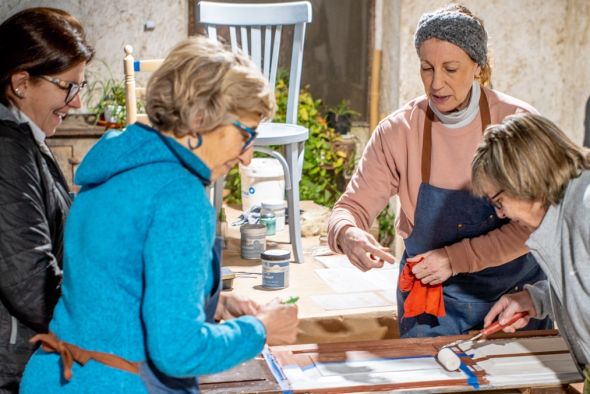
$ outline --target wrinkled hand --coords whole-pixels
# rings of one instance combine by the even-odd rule
[[[268,345],[276,345],[289,344],[295,342],[297,335],[298,315],[298,307],[294,304],[283,304],[277,298],[270,303],[262,306],[260,312],[255,315],[264,324],[266,331],[266,340]]]
[[[389,248],[384,247],[378,243],[372,235],[356,227],[348,227],[343,230],[339,236],[338,243],[343,252],[347,255],[352,264],[360,270],[364,272],[374,268],[382,268],[385,262],[393,264],[395,261],[394,257],[389,253]]]
[[[424,285],[437,285],[443,283],[453,274],[448,254],[444,248],[440,248],[407,259],[408,262],[423,261],[419,262],[413,267],[412,272]]]
[[[484,328],[493,323],[498,316],[498,320],[502,325],[509,321],[512,316],[518,312],[528,312],[528,315],[518,320],[511,325],[504,328],[503,331],[509,333],[513,333],[518,329],[526,326],[531,318],[537,315],[537,313],[529,293],[527,290],[502,296],[491,309],[485,317],[484,320]]]
[[[243,297],[230,293],[221,293],[218,305],[215,314],[215,320],[226,320],[245,315],[255,315],[260,311],[261,307],[258,303],[249,298]]]

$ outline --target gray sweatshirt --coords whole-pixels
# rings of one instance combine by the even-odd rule
[[[578,177],[569,182],[563,199],[558,205],[550,207],[540,225],[531,235],[526,244],[549,279],[525,287],[530,294],[540,319],[550,315],[555,321],[581,368],[590,362],[590,170],[586,170]]]

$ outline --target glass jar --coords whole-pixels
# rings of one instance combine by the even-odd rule
[[[265,225],[266,227],[266,235],[268,236],[275,235],[276,233],[276,218],[274,212],[271,210],[266,209],[262,209],[260,215],[260,223]]]
[[[285,218],[286,212],[285,212],[287,205],[286,201],[282,200],[266,200],[261,202],[262,210],[268,210],[272,211],[275,215],[276,221],[276,232],[280,232],[284,228],[285,224]]]

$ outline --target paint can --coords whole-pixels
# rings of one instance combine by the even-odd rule
[[[241,257],[244,259],[260,259],[262,253],[266,247],[266,226],[263,224],[245,224],[240,227],[241,242],[240,240],[241,250]]]
[[[262,287],[270,289],[282,289],[288,287],[289,283],[289,275],[290,251],[279,249],[270,249],[265,251],[261,254],[262,266]]]

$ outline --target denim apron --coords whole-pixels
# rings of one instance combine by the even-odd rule
[[[476,273],[463,273],[449,278],[443,285],[443,293],[446,315],[440,319],[428,313],[409,318],[404,317],[404,303],[409,293],[401,291],[398,285],[397,298],[400,333],[402,338],[465,334],[469,331],[482,328],[484,318],[499,297],[506,293],[522,290],[524,284],[533,283],[547,278],[530,253],[500,266],[488,268]],[[462,239],[480,236],[500,227],[508,222],[497,217],[494,209],[486,199],[476,197],[467,191],[438,188],[429,184],[431,163],[432,122],[434,115],[429,106],[426,114],[422,150],[422,182],[419,188],[415,217],[415,225],[411,234],[405,241],[405,250],[400,266],[400,277],[408,257],[413,256],[456,243]],[[484,90],[482,89],[479,103],[483,131],[490,123],[490,112]],[[550,319],[541,320],[531,319],[526,329],[539,329],[552,328]]]
[[[176,393],[195,394],[200,393],[199,387],[198,378],[194,377],[188,378],[176,378],[170,377],[158,371],[149,358],[146,362],[142,362],[140,366],[140,376],[147,389],[149,394],[161,394]],[[217,307],[222,286],[221,277],[221,267],[223,238],[216,236],[213,249],[212,268],[214,276],[213,281],[213,287],[209,296],[205,303],[204,307],[207,323],[215,323],[214,315]],[[160,138],[185,168],[198,177],[204,185],[208,185],[209,180],[203,178],[191,168],[187,166],[185,162],[175,149],[164,136],[158,132],[143,125],[141,125],[144,129],[156,132]]]

